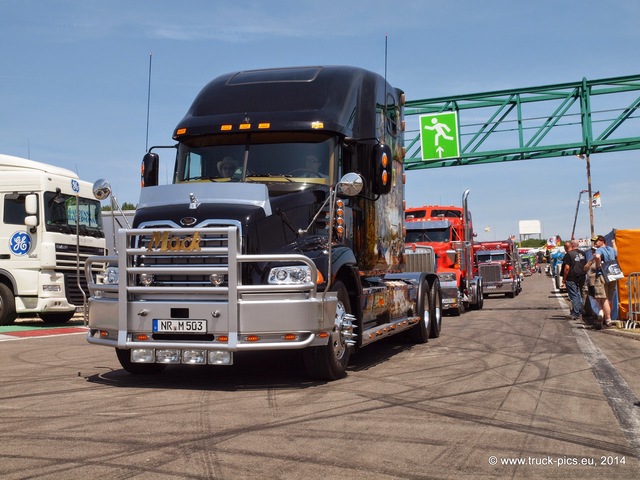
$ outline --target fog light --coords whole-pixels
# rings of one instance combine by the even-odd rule
[[[232,365],[232,353],[227,351],[208,351],[208,363],[215,365]]]
[[[182,354],[182,362],[186,364],[202,364],[206,363],[206,354],[204,350],[185,350]]]
[[[210,275],[210,281],[213,285],[217,287],[223,284],[224,280],[224,275],[222,274],[215,273]]]
[[[180,363],[181,358],[180,354],[180,350],[174,349],[158,349],[156,352],[156,363]]]
[[[142,286],[149,286],[153,283],[155,278],[153,274],[148,274],[144,273],[139,275],[139,280]]]
[[[119,280],[119,272],[118,267],[109,266],[105,270],[103,276],[103,283],[109,285],[114,285],[118,284]]]
[[[135,363],[154,363],[155,359],[154,350],[152,349],[132,349],[131,352],[131,361]]]

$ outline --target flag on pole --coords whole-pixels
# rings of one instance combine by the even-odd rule
[[[601,203],[601,199],[600,192],[598,191],[594,193],[592,199],[592,205],[594,208],[598,208],[602,206]]]

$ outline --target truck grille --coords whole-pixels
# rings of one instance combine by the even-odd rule
[[[502,275],[501,266],[498,264],[480,264],[478,268],[479,269],[479,273],[485,283],[502,283]]]
[[[134,266],[155,269],[153,285],[160,287],[211,287],[210,271],[205,271],[209,267],[219,267],[227,271],[229,261],[228,254],[229,234],[226,229],[219,232],[197,233],[199,237],[198,246],[200,255],[196,249],[188,250],[195,245],[190,243],[193,234],[185,234],[178,230],[174,230],[169,234],[160,233],[156,230],[149,229],[149,233],[136,236],[134,241],[137,249],[144,249],[150,253],[139,255],[133,260]],[[224,282],[219,286],[228,287],[228,275],[224,275]],[[197,267],[188,273],[184,273],[191,267]]]
[[[432,247],[420,246],[422,247],[417,247],[415,251],[406,248],[404,257],[405,263],[405,272],[431,272],[435,271],[435,255]]]
[[[69,303],[73,304],[77,307],[83,306],[84,297],[78,285],[78,271],[80,274],[80,284],[84,292],[88,295],[87,282],[83,273],[86,259],[90,256],[95,255],[104,255],[104,248],[94,247],[79,246],[79,270],[77,264],[77,249],[76,245],[56,244],[56,270],[64,275],[65,283],[65,295]],[[92,270],[97,273],[102,270],[103,266],[99,264],[95,264]]]

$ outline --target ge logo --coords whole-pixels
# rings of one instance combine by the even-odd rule
[[[11,252],[15,255],[25,255],[30,251],[31,245],[32,240],[29,234],[25,232],[16,232],[10,239],[9,245]]]
[[[72,190],[77,193],[79,192],[80,188],[79,183],[77,180],[73,179],[71,181]]]

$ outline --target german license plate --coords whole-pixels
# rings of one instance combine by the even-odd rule
[[[206,333],[207,329],[207,325],[206,320],[176,319],[153,319],[153,333]]]

